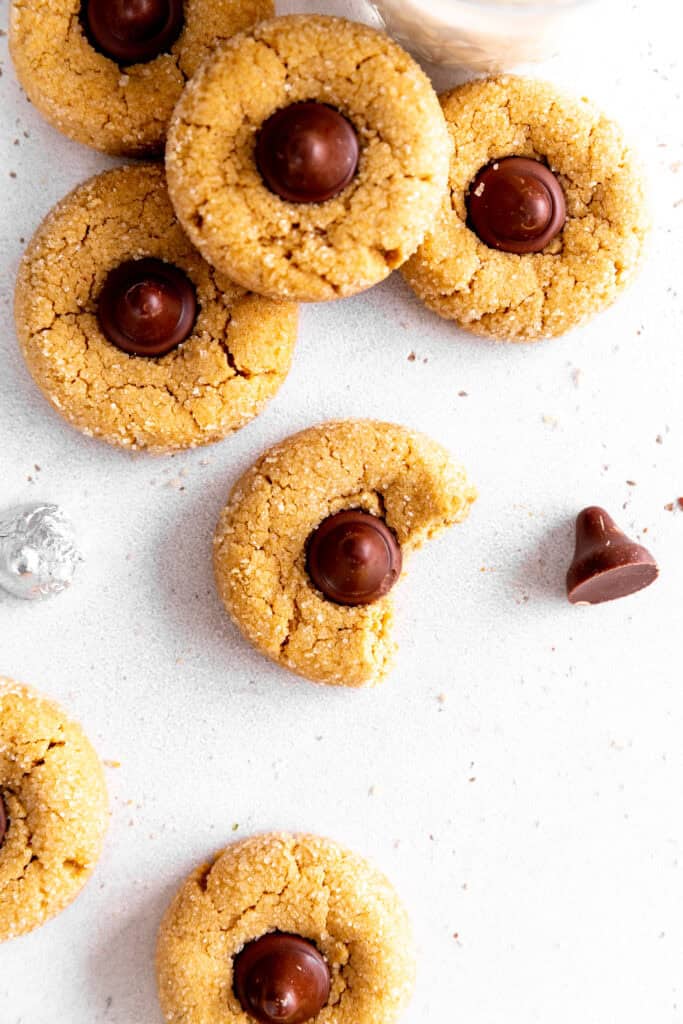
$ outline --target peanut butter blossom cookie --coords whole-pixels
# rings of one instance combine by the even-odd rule
[[[19,272],[15,309],[18,334],[29,369],[51,404],[68,420],[85,433],[128,448],[179,449],[217,441],[252,419],[281,385],[289,369],[297,329],[297,307],[250,294],[208,265],[190,243],[174,215],[165,187],[163,169],[153,164],[114,169],[89,181],[63,200],[43,223],[28,248]]]
[[[99,856],[108,819],[107,797],[101,763],[79,725],[68,720],[60,708],[29,689],[0,676],[0,942],[36,929],[71,903],[88,880]]]
[[[350,420],[322,424],[291,437],[265,453],[235,485],[219,522],[213,543],[218,590],[233,620],[255,647],[278,663],[311,680],[334,685],[356,686],[379,682],[390,670],[395,648],[391,635],[393,612],[390,591],[401,575],[403,561],[413,550],[451,524],[465,520],[476,494],[463,469],[452,462],[446,450],[427,437],[399,426],[367,420]]]
[[[585,100],[569,99],[544,82],[511,77],[472,81],[440,97],[454,145],[448,192],[435,226],[402,272],[419,297],[436,313],[475,333],[499,340],[528,341],[562,334],[612,303],[633,277],[638,266],[648,225],[641,173],[618,128]]]
[[[309,835],[265,834],[229,846],[212,863],[201,866],[185,882],[166,913],[160,931],[157,958],[159,994],[166,1021],[187,1024],[305,1024],[395,1024],[412,994],[414,971],[411,931],[405,910],[387,879],[359,856],[328,840]]]
[[[170,195],[183,225],[207,260],[245,286],[270,297],[315,301],[350,295],[381,281],[413,253],[433,221],[446,186],[450,142],[438,101],[428,80],[412,58],[386,36],[358,23],[318,16],[289,16],[266,22],[226,43],[191,81],[175,111],[166,148]]]
[[[112,154],[145,155],[159,152],[163,147],[169,118],[187,80],[196,70],[216,43],[273,14],[272,0],[62,0],[13,0],[10,23],[10,45],[17,75],[32,102],[51,123],[71,138]]]

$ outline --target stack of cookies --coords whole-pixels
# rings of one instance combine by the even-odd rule
[[[53,408],[84,433],[130,450],[168,452],[219,441],[254,418],[284,382],[294,354],[298,302],[332,301],[367,290],[398,269],[424,304],[460,328],[497,340],[530,341],[564,333],[611,303],[637,271],[647,227],[640,173],[618,129],[586,101],[568,98],[546,83],[511,77],[474,81],[437,97],[427,76],[401,46],[365,25],[323,16],[274,17],[270,0],[13,0],[10,41],[16,71],[32,102],[61,132],[109,154],[147,159],[100,174],[75,190],[48,215],[25,252],[16,287],[16,328],[28,368]],[[266,451],[233,487],[215,534],[214,561],[218,593],[244,636],[267,657],[314,682],[354,687],[383,680],[393,660],[391,592],[412,550],[467,515],[477,495],[465,472],[436,441],[398,425],[358,418],[315,426]],[[188,1023],[393,1024],[412,992],[413,960],[406,914],[386,879],[354,854],[318,837],[274,833],[234,845],[189,876],[162,924],[158,953],[159,992],[166,1020]],[[17,684],[0,680],[0,940],[29,930],[67,905],[93,869],[104,828],[106,801],[98,759],[82,733],[58,708]]]

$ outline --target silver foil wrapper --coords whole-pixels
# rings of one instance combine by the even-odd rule
[[[44,598],[61,592],[71,584],[77,568],[83,557],[78,548],[73,525],[57,505],[51,504],[31,504],[0,513],[0,587],[17,598],[32,600]]]

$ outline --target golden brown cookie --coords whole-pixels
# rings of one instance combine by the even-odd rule
[[[436,95],[418,64],[388,37],[360,24],[334,18],[300,15],[270,20],[226,43],[189,84],[173,115],[167,147],[168,188],[182,224],[207,260],[245,286],[270,297],[314,301],[351,295],[381,281],[416,249],[435,216],[446,185],[450,143]],[[360,152],[356,174],[352,159],[348,184],[326,201],[313,201],[328,192],[318,187],[307,190],[309,201],[287,200],[267,185],[258,166],[278,164],[278,148],[311,172],[319,187],[350,141],[315,125],[297,131],[295,144],[288,143],[288,132],[270,139],[259,165],[256,151],[265,126],[276,112],[306,102],[341,115],[339,128],[356,139]]]
[[[78,894],[96,867],[108,821],[107,794],[100,760],[79,725],[67,719],[60,708],[28,688],[0,676],[0,942],[31,931],[67,907]]]
[[[18,335],[30,372],[52,405],[68,420],[85,433],[131,449],[172,450],[218,441],[251,420],[280,387],[288,372],[296,336],[297,310],[293,304],[278,304],[246,292],[208,265],[191,245],[177,221],[166,192],[162,166],[138,165],[119,168],[91,179],[68,196],[49,215],[30,243],[19,271],[15,308]],[[102,298],[110,272],[123,264],[151,258],[175,268],[196,292],[197,315],[187,340],[162,357],[132,355],[111,342],[101,329]]]
[[[280,664],[310,680],[335,685],[355,686],[382,681],[390,669],[395,647],[391,637],[393,599],[383,589],[371,595],[372,603],[345,605],[326,597],[314,583],[309,572],[311,536],[328,518],[344,510],[361,510],[376,517],[398,545],[404,557],[447,526],[465,519],[477,494],[461,468],[452,462],[446,450],[426,436],[395,425],[368,420],[348,420],[321,424],[289,438],[263,454],[235,485],[218,524],[214,541],[214,563],[218,590],[233,620],[256,648]],[[393,558],[392,569],[400,571],[400,559]]]
[[[575,100],[558,93],[553,85],[530,79],[503,77],[470,82],[440,97],[454,146],[450,172],[450,191],[433,230],[402,271],[409,284],[430,309],[470,331],[497,340],[528,341],[563,334],[613,302],[634,275],[640,260],[648,225],[640,170],[619,129],[584,99]],[[497,250],[480,239],[468,220],[468,194],[473,183],[475,198],[485,198],[484,183],[474,181],[483,167],[513,156],[538,160],[555,174],[567,201],[564,228],[539,252],[517,253]]]
[[[187,1024],[246,1024],[254,1018],[244,1012],[234,989],[234,965],[246,945],[273,933],[298,936],[312,943],[326,961],[331,983],[326,1003],[310,1024],[395,1024],[413,992],[414,965],[411,932],[406,913],[388,880],[362,858],[331,841],[310,835],[263,834],[229,846],[211,863],[198,868],[184,884],[168,909],[161,926],[157,954],[159,996],[166,1021]]]
[[[214,45],[273,13],[272,0],[158,0],[145,4],[129,5],[129,9],[148,10],[153,19],[161,14],[166,24],[156,38],[162,49],[150,57],[141,50],[154,50],[156,25],[138,25],[137,34],[152,40],[150,47],[125,44],[126,32],[134,31],[135,25],[118,25],[123,37],[106,40],[112,27],[110,14],[123,6],[108,0],[13,0],[10,21],[10,45],[16,73],[31,101],[52,124],[73,139],[112,154],[144,155],[158,153],[163,147],[169,118],[188,78],[194,73]],[[93,36],[88,11],[99,11],[95,24],[100,42]]]

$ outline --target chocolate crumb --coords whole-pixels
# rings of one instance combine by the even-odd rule
[[[411,351],[408,356],[408,361],[413,362],[416,360],[416,355],[414,351]]]

